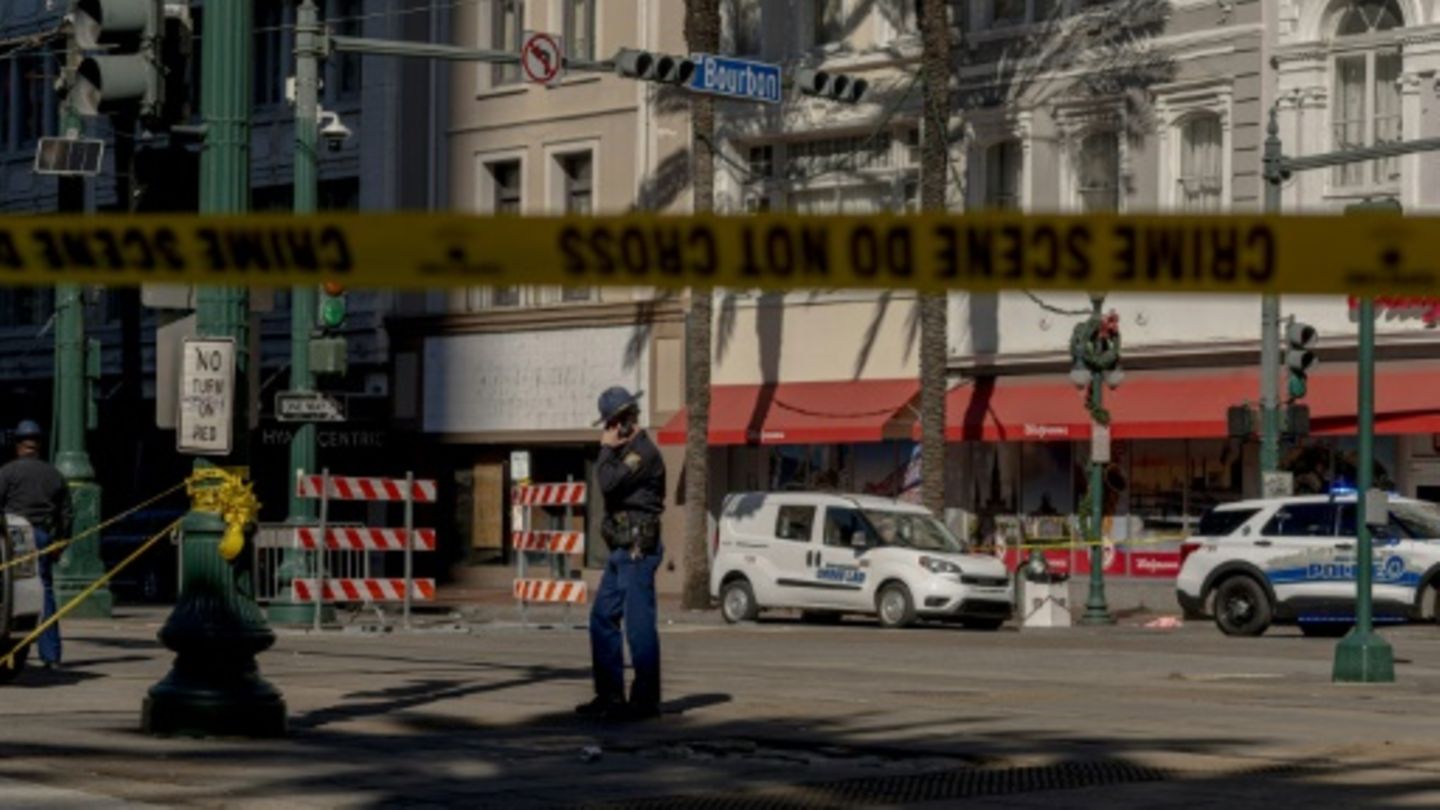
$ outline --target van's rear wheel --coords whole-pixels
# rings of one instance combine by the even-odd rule
[[[0,684],[10,683],[25,669],[29,654],[31,645],[27,644],[15,653],[12,665],[0,660]],[[13,642],[9,637],[0,639],[0,655],[8,654]]]
[[[735,623],[753,621],[757,616],[759,611],[751,585],[745,579],[736,579],[725,584],[722,588],[720,597],[722,616],[729,623]]]
[[[891,583],[880,590],[876,598],[876,606],[880,625],[885,628],[904,628],[914,623],[916,617],[913,599],[907,587],[900,583]]]

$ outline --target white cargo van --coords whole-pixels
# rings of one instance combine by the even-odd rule
[[[868,496],[797,492],[733,494],[724,501],[715,540],[710,588],[728,622],[751,620],[762,610],[777,608],[800,609],[808,619],[835,618],[845,614],[876,615],[883,627],[904,627],[920,619],[953,620],[974,628],[997,629],[1013,614],[1014,588],[1003,564],[993,557],[970,554],[943,524],[920,506]]]
[[[11,561],[32,555],[36,549],[33,529],[27,520],[8,514],[4,519],[4,536],[0,546],[0,564],[5,567],[0,573],[0,658],[9,653],[15,642],[26,635],[37,626],[43,608],[43,591],[38,573],[38,561],[33,559],[11,566]],[[16,654],[13,667],[0,663],[0,683],[10,682],[24,667],[29,655],[29,645]]]

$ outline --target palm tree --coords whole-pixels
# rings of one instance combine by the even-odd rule
[[[951,50],[947,0],[922,0],[919,8],[922,40],[923,132],[921,163],[921,205],[926,212],[946,211],[947,207],[947,188],[949,139]],[[920,346],[921,496],[923,505],[937,515],[943,515],[945,488],[945,438],[948,341],[947,295],[940,293],[925,293],[920,296]]]
[[[685,559],[682,600],[686,609],[702,609],[709,606],[708,497],[708,433],[710,405],[711,359],[713,300],[711,289],[695,288],[691,292],[686,338],[688,423],[685,457]],[[692,184],[695,213],[703,215],[713,212],[715,176],[713,141],[715,122],[714,102],[709,95],[692,94]],[[686,0],[685,34],[690,53],[718,53],[720,38],[720,0]]]

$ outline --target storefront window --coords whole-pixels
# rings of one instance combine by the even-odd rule
[[[1354,437],[1340,437],[1332,439],[1314,439],[1288,449],[1282,457],[1281,469],[1293,473],[1296,494],[1328,494],[1335,487],[1356,487],[1358,480],[1358,443]],[[1398,439],[1392,435],[1375,438],[1373,478],[1374,486],[1386,490],[1395,490],[1398,455]]]
[[[1021,445],[1021,476],[1025,484],[1021,495],[1022,511],[1027,517],[1054,517],[1072,514],[1076,500],[1070,473],[1072,448],[1068,443],[1051,442],[1046,443],[1030,443]]]

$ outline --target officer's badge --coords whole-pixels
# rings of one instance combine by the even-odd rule
[[[632,452],[623,459],[625,465],[633,471],[638,471],[643,461],[642,457],[637,453]]]

